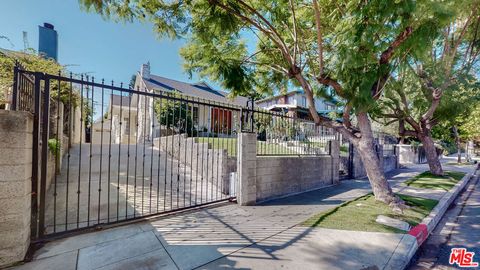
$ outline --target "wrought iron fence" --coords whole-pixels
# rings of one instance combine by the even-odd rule
[[[184,209],[235,198],[236,146],[236,135],[240,129],[240,108],[234,106],[181,95],[177,93],[151,92],[144,89],[129,89],[113,83],[98,82],[92,77],[77,77],[38,73],[17,69],[15,75],[18,81],[15,90],[19,97],[31,90],[23,86],[33,78],[33,96],[27,104],[21,97],[16,110],[34,110],[34,142],[33,146],[32,183],[33,196],[32,201],[32,237],[36,239],[80,229]]]
[[[340,179],[347,179],[352,177],[353,171],[353,150],[354,152],[353,146],[349,140],[344,137],[341,133],[337,133],[336,135],[337,139],[339,142],[339,155],[340,159],[339,168],[339,175]]]
[[[398,140],[395,136],[386,133],[378,132],[374,132],[374,136],[377,141],[377,143],[383,146],[383,155],[385,156],[389,156],[396,155],[395,145],[397,144]]]
[[[36,239],[51,235],[174,211],[235,198],[236,190],[235,180],[237,144],[237,133],[246,130],[257,132],[257,156],[317,156],[330,154],[328,141],[336,139],[336,133],[326,127],[315,125],[312,121],[296,118],[286,114],[258,110],[250,106],[244,108],[182,95],[178,92],[152,91],[140,88],[132,89],[86,76],[66,76],[27,71],[17,67],[15,73],[13,109],[33,112],[34,118],[33,142],[39,142],[33,144],[32,177],[32,231],[32,237]]]
[[[17,71],[22,68],[17,64],[14,68],[14,75],[12,97],[11,106],[11,110],[16,110],[34,112],[34,95],[35,79],[32,74],[22,73]]]
[[[335,140],[335,133],[331,129],[318,125],[311,121],[290,116],[286,114],[268,111],[256,110],[249,111],[253,114],[253,128],[257,135],[257,156],[307,156],[326,155],[330,154],[328,144],[328,140]]]

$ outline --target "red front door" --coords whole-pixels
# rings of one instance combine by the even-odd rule
[[[231,132],[232,122],[232,112],[228,110],[217,108],[212,108],[211,111],[211,131],[217,133],[222,133],[226,134]]]

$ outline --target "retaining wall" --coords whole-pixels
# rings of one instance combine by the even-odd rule
[[[154,146],[167,153],[180,162],[190,167],[205,179],[213,183],[220,185],[224,194],[229,194],[230,184],[230,173],[235,172],[237,168],[236,157],[229,157],[225,149],[212,149],[212,146],[208,143],[197,143],[194,138],[188,138],[186,134],[180,134],[176,135],[166,136],[154,139]]]
[[[383,164],[384,172],[389,172],[398,168],[398,159],[396,155],[390,155],[386,156],[383,156]]]
[[[329,141],[329,155],[305,157],[293,156],[257,156],[256,149],[256,135],[253,133],[240,133],[238,137],[238,142],[237,146],[238,158],[237,165],[238,169],[237,178],[237,200],[240,205],[253,205],[260,202],[320,188],[328,185],[337,184],[339,181],[339,145],[338,141]]]
[[[334,184],[335,181],[333,171],[338,171],[338,162],[335,162],[331,156],[322,156],[318,157],[257,157],[256,162],[256,198],[257,202],[268,200],[283,196],[320,188],[325,186]]]

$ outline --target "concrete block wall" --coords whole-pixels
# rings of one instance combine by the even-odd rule
[[[276,198],[319,188],[336,183],[338,178],[338,162],[335,162],[331,156],[321,156],[317,157],[257,157],[256,166],[256,201],[259,202]],[[333,172],[337,171],[337,179]]]
[[[413,146],[409,145],[402,144],[398,144],[397,146],[396,144],[396,151],[398,154],[398,163],[402,165],[407,164],[412,164],[417,162],[418,160],[418,155],[415,150]]]
[[[395,155],[389,155],[383,157],[383,164],[384,172],[389,172],[393,170],[398,168],[398,157]]]
[[[238,181],[237,196],[237,200],[240,205],[252,205],[259,202],[307,191],[338,183],[339,181],[339,143],[336,141],[331,141],[329,147],[332,155],[317,156],[313,157],[283,156],[256,156],[256,135],[252,133],[240,133],[238,139],[238,144],[237,151],[238,155],[237,176]]]
[[[222,191],[225,195],[229,193],[230,181],[230,173],[235,172],[236,170],[236,157],[229,157],[225,149],[213,149],[209,143],[199,143],[195,142],[195,138],[188,138],[186,134],[180,134],[176,135],[166,136],[154,139],[154,146],[166,152],[182,163],[192,168],[200,176],[213,183],[221,185]]]
[[[32,145],[32,133],[33,125],[31,113],[23,112],[0,110],[0,223],[0,268],[14,263],[23,260],[28,248],[30,241],[31,194]]]

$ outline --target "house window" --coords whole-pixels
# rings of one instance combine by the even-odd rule
[[[301,99],[302,97],[301,101],[301,105],[304,107],[307,107],[307,102],[306,97],[302,96]]]
[[[193,123],[194,126],[198,126],[199,122],[199,107],[196,107],[192,105],[189,105],[188,110],[191,114],[192,119]]]
[[[196,127],[198,125],[199,121],[199,108],[197,107],[193,107],[192,111],[193,123]]]

